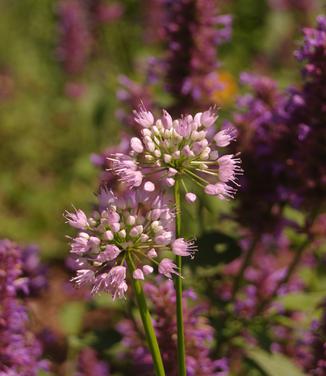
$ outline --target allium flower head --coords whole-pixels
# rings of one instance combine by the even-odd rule
[[[142,191],[131,191],[126,195],[118,198],[110,191],[102,191],[99,196],[99,211],[94,212],[93,216],[88,218],[81,210],[66,215],[69,225],[79,228],[80,232],[71,241],[71,253],[76,260],[78,266],[77,275],[72,279],[79,285],[91,285],[93,293],[104,291],[111,293],[113,298],[124,296],[128,288],[126,281],[129,262],[133,264],[132,278],[142,280],[154,270],[152,264],[158,268],[158,272],[169,278],[178,273],[177,267],[168,256],[174,253],[184,256],[191,255],[194,251],[193,243],[188,243],[182,239],[174,239],[173,229],[174,225],[174,216],[161,197],[156,194],[146,194]],[[162,255],[161,262],[155,259]]]
[[[174,121],[168,111],[163,111],[162,117],[155,121],[154,115],[142,107],[135,115],[135,120],[142,128],[139,137],[133,137],[130,142],[131,152],[127,155],[117,153],[108,158],[112,161],[112,171],[120,177],[121,181],[131,188],[143,186],[146,191],[151,191],[155,189],[153,181],[158,180],[167,187],[173,186],[176,179],[181,179],[182,184],[188,194],[186,197],[188,202],[193,202],[196,198],[193,193],[188,193],[185,180],[190,178],[208,194],[217,196],[222,199],[233,197],[237,183],[237,175],[241,174],[240,159],[235,155],[231,154],[219,156],[219,148],[227,146],[235,139],[236,134],[233,128],[224,129],[216,133],[213,128],[218,115],[214,107],[202,113],[198,113],[194,116],[186,115]]]

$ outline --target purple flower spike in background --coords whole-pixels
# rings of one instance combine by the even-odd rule
[[[77,372],[73,376],[109,376],[109,370],[107,364],[104,362],[99,360],[97,357],[96,351],[89,347],[87,347],[82,349],[78,357]]]
[[[165,79],[167,88],[176,101],[175,109],[180,112],[194,108],[200,103],[208,103],[212,93],[217,90],[221,90],[222,86],[216,71],[218,67],[217,54],[217,45],[230,39],[232,19],[231,16],[218,16],[216,2],[213,0],[164,0],[165,14],[161,15],[166,17],[164,28],[164,38],[167,45],[167,55],[165,61],[166,68]]]
[[[326,112],[326,16],[318,16],[316,27],[303,29],[304,39],[302,46],[296,51],[295,55],[299,61],[303,63],[302,76],[302,86],[297,89],[291,88],[289,97],[284,107],[284,120],[287,126],[288,133],[283,140],[283,149],[291,145],[292,149],[292,154],[288,156],[288,163],[293,171],[289,182],[290,188],[296,193],[298,205],[315,210],[326,193],[326,165],[318,161],[326,159],[326,134],[325,130]]]
[[[0,375],[13,375],[36,376],[40,370],[47,368],[47,362],[41,360],[42,353],[40,344],[35,337],[33,333],[29,330],[27,309],[22,301],[17,297],[21,290],[25,291],[29,282],[28,278],[23,278],[22,250],[15,244],[8,240],[0,240],[0,299],[1,303],[0,316]]]
[[[60,44],[57,50],[58,59],[63,63],[64,68],[67,73],[72,75],[80,73],[84,68],[84,67],[87,62],[91,47],[92,40],[87,19],[87,13],[82,1],[76,0],[61,0],[59,4],[58,11],[60,22]]]
[[[39,254],[39,248],[35,245],[30,245],[22,248],[22,254],[23,276],[27,278],[28,294],[30,296],[37,296],[48,287],[47,274],[47,267],[43,264],[41,262]]]

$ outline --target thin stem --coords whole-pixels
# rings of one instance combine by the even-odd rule
[[[208,183],[206,180],[195,174],[190,170],[189,169],[185,169],[185,172],[192,176],[193,178],[197,179],[203,183],[205,184],[209,184]]]
[[[313,237],[310,231],[314,221],[317,217],[320,209],[317,205],[311,212],[307,219],[306,218],[306,223],[303,230],[307,233],[307,239],[301,244],[299,248],[296,252],[293,258],[291,263],[287,269],[285,276],[279,281],[272,292],[267,298],[263,300],[257,308],[256,315],[259,315],[266,307],[270,302],[277,294],[281,286],[285,284],[289,281],[300,262],[302,257],[306,250],[309,246],[311,241],[312,241]]]
[[[65,365],[65,373],[64,371],[65,376],[69,376],[75,374],[77,362],[77,357],[79,349],[78,348],[77,344],[78,340],[75,336],[72,335],[68,337],[68,344],[67,359]]]
[[[179,276],[176,276],[175,282],[176,298],[177,327],[177,343],[178,365],[178,376],[186,376],[185,354],[184,333],[183,317],[182,296],[182,260],[181,256],[176,256],[176,263],[178,267]],[[174,197],[176,208],[176,238],[179,238],[181,234],[181,209],[180,186],[180,182],[177,178],[174,187]]]
[[[245,272],[250,263],[255,252],[256,246],[259,240],[259,235],[256,235],[252,242],[252,243],[244,258],[239,271],[234,281],[231,298],[234,300],[242,283]]]
[[[262,300],[260,304],[257,308],[256,315],[259,315],[273,299],[277,294],[281,286],[285,284],[289,281],[291,277],[301,260],[303,254],[309,244],[311,239],[308,236],[308,239],[302,243],[298,250],[296,252],[292,260],[292,261],[287,270],[287,272],[284,277],[280,280],[279,281],[272,292],[266,299]]]
[[[143,324],[145,332],[147,343],[149,347],[152,357],[154,365],[155,372],[157,376],[165,376],[165,372],[163,363],[161,355],[156,336],[152,322],[151,316],[147,306],[146,300],[142,286],[141,281],[131,278],[141,317]],[[135,266],[132,259],[128,253],[127,261],[128,267],[131,271],[131,275],[135,269]]]

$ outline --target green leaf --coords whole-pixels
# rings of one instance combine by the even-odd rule
[[[84,314],[86,309],[85,305],[81,302],[72,302],[65,305],[60,313],[59,317],[61,325],[64,331],[68,335],[77,335],[81,331],[83,322]]]
[[[247,351],[247,357],[255,363],[269,376],[304,376],[304,373],[288,358],[281,354],[277,353],[269,353],[257,348],[252,349]]]
[[[241,252],[239,245],[235,239],[219,231],[209,232],[205,233],[197,240],[197,244],[199,252],[196,255],[195,259],[188,263],[193,268],[198,267],[205,267],[214,266],[231,262],[236,258],[240,256]],[[185,265],[187,262],[185,260]]]
[[[307,311],[311,311],[315,310],[317,306],[323,299],[325,294],[322,290],[318,292],[302,293],[303,292],[297,293],[291,293],[280,297],[276,300],[279,302],[286,308],[284,309],[292,310]]]
[[[50,373],[46,371],[42,370],[40,370],[39,372],[38,370],[37,376],[54,376],[54,374],[52,373]]]
[[[289,220],[294,222],[300,226],[304,226],[305,220],[305,216],[302,212],[295,209],[289,206],[286,206],[283,213],[284,217]]]

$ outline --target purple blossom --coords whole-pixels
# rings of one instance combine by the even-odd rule
[[[76,0],[61,0],[58,9],[59,20],[60,42],[57,52],[59,58],[63,63],[65,71],[69,74],[78,74],[83,70],[88,59],[91,47],[92,41],[91,33],[90,32],[87,17],[87,13],[82,1]]]
[[[166,10],[165,14],[164,35],[167,47],[167,54],[165,62],[166,67],[165,80],[168,89],[176,101],[176,108],[180,111],[189,110],[189,107],[195,103],[202,102],[206,104],[210,101],[211,94],[216,90],[221,90],[221,85],[216,74],[211,74],[218,68],[216,52],[216,45],[229,39],[231,32],[231,16],[218,16],[216,13],[216,3],[212,0],[164,0],[164,5]]]
[[[21,257],[22,259],[22,267],[23,277],[27,279],[27,285],[28,295],[31,296],[31,295],[35,296],[39,294],[46,289],[48,285],[47,274],[47,267],[41,262],[39,254],[39,248],[35,245],[30,245],[23,248]]]
[[[73,376],[94,376],[92,375],[101,376],[109,376],[110,372],[107,364],[103,361],[98,359],[96,352],[91,347],[86,347],[81,350],[78,356],[77,372]]]
[[[314,0],[269,0],[269,5],[277,10],[286,11],[297,11],[306,12],[306,13],[315,9],[316,5],[316,1]]]
[[[284,123],[283,116],[283,111],[285,96],[277,87],[276,83],[267,77],[243,73],[240,80],[251,88],[251,93],[246,94],[238,99],[238,105],[239,111],[233,114],[233,123],[239,133],[239,149],[242,153],[241,157],[243,166],[246,173],[240,178],[239,203],[237,210],[237,219],[245,226],[250,228],[253,232],[258,233],[269,231],[278,232],[283,223],[282,210],[285,202],[293,202],[297,200],[297,196],[294,191],[286,188],[286,174],[292,173],[286,164],[288,149],[282,146],[282,141],[287,131],[287,127]]]
[[[292,153],[288,159],[294,172],[291,176],[290,185],[295,188],[296,193],[300,199],[300,203],[306,207],[313,208],[319,205],[319,197],[324,197],[326,193],[326,169],[325,164],[321,163],[326,157],[325,145],[326,139],[325,127],[326,111],[326,91],[325,87],[326,83],[326,16],[319,16],[317,19],[317,26],[314,28],[304,28],[304,41],[301,47],[296,53],[298,60],[303,63],[302,76],[303,83],[301,87],[289,90],[289,97],[284,107],[284,112],[285,122],[288,128],[288,134],[283,141],[285,142],[292,135]]]
[[[47,362],[41,360],[41,348],[33,333],[29,330],[28,319],[28,313],[23,301],[18,298],[19,291],[28,284],[28,279],[23,277],[22,250],[15,244],[8,240],[0,240],[0,298],[1,302],[0,319],[0,373],[8,375],[17,375],[36,376],[41,369],[47,368]]]
[[[305,207],[313,210],[319,206],[320,198],[325,196],[326,178],[325,165],[319,162],[326,159],[324,146],[326,142],[324,127],[326,117],[325,108],[326,95],[325,86],[326,23],[325,17],[319,16],[317,20],[317,27],[304,29],[305,38],[302,46],[296,53],[297,58],[304,63],[302,74],[303,84],[298,88],[292,88],[282,93],[273,81],[266,77],[260,77],[248,74],[242,74],[241,78],[243,82],[251,87],[252,93],[239,98],[239,106],[241,110],[234,115],[234,123],[240,134],[240,145],[244,169],[248,173],[241,179],[240,200],[238,219],[246,226],[251,227],[255,232],[268,231],[278,232],[284,225],[283,210],[286,203],[298,208]],[[255,211],[250,210],[255,205]]]
[[[102,0],[60,0],[57,8],[58,18],[59,44],[57,48],[57,55],[62,64],[67,75],[76,76],[80,75],[84,70],[96,45],[98,30],[101,24],[114,21],[121,17],[123,10],[122,5],[117,3],[108,4]],[[80,96],[85,90],[82,84],[75,82],[67,82],[65,90],[69,96],[76,98]]]

